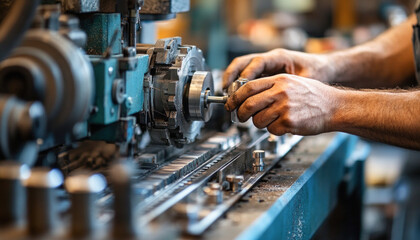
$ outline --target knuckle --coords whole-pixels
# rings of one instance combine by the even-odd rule
[[[293,121],[289,118],[288,117],[284,117],[281,122],[283,126],[285,126],[287,128],[292,128],[296,127],[293,125],[295,125]]]
[[[277,48],[270,51],[271,52],[281,54],[282,53],[286,53],[284,52],[288,51],[283,48]]]
[[[263,129],[265,127],[263,123],[259,117],[254,116],[252,120],[255,127],[257,127],[259,129]]]
[[[225,71],[223,75],[226,79],[227,78],[231,76],[236,70],[236,67],[233,65],[229,65],[227,69]]]
[[[231,64],[231,65],[235,65],[240,63],[241,61],[241,57],[238,57],[234,58]]]
[[[247,82],[246,84],[242,86],[245,92],[249,92],[253,91],[254,88],[252,80],[251,82]]]
[[[275,135],[278,135],[279,136],[284,134],[284,132],[281,127],[281,126],[276,125],[272,124],[274,125],[270,125],[267,129],[269,132]]]
[[[253,58],[252,62],[253,62],[258,65],[260,65],[264,64],[265,58],[262,56],[258,56],[254,58]]]
[[[244,110],[248,112],[253,111],[253,110],[256,106],[256,103],[252,101],[246,101],[243,105]]]
[[[243,114],[238,111],[237,116],[239,121],[242,122],[242,123],[247,121],[249,119],[245,117],[247,116],[243,116],[245,115]]]
[[[231,102],[235,105],[237,105],[239,102],[239,97],[237,92],[236,92],[232,95],[231,100]]]

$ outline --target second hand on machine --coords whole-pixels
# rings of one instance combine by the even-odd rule
[[[207,104],[214,103],[219,103],[224,104],[226,103],[228,98],[232,96],[240,87],[246,84],[249,80],[244,78],[239,78],[239,79],[235,81],[229,86],[228,91],[228,95],[226,96],[206,96],[206,102]],[[231,114],[231,118],[232,122],[237,123],[239,122],[239,120],[237,116],[237,110],[234,110]]]

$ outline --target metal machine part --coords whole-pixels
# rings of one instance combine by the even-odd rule
[[[110,176],[112,180],[114,193],[114,208],[115,214],[113,222],[113,228],[112,233],[115,239],[124,238],[134,238],[138,235],[139,231],[137,227],[135,213],[134,190],[132,178],[134,173],[134,169],[131,162],[123,162],[115,164],[111,169],[111,176]]]
[[[175,208],[180,204],[185,204],[190,208],[196,208],[195,213],[197,217],[186,215],[182,216],[187,222],[184,231],[193,235],[200,235],[257,183],[259,179],[278,163],[282,157],[288,153],[303,137],[289,135],[279,154],[270,155],[266,162],[266,166],[263,171],[254,173],[252,164],[254,160],[251,156],[256,147],[266,145],[269,134],[265,132],[259,132],[254,136],[249,138],[245,137],[239,138],[234,126],[229,132],[211,137],[196,149],[189,153],[182,155],[170,164],[149,176],[138,185],[142,192],[150,191],[154,193],[139,204],[141,216],[140,223],[145,225],[155,221],[159,222],[159,216],[163,215],[171,219],[169,215],[164,214],[169,210]],[[177,180],[169,169],[178,169],[181,162],[186,164],[185,175]],[[217,188],[212,186],[215,182],[224,187],[220,197]],[[198,160],[207,156],[202,164],[196,165]],[[205,192],[204,197],[199,192]],[[212,204],[202,204],[207,201]],[[189,172],[187,166],[191,166]],[[202,153],[207,151],[208,155]],[[175,216],[178,218],[180,213]],[[228,183],[228,188],[225,183]]]
[[[224,128],[210,127],[201,132],[202,125],[212,117],[214,103],[225,103],[247,80],[241,79],[234,83],[227,96],[214,96],[214,79],[206,67],[202,53],[196,46],[182,44],[180,38],[160,39],[155,45],[135,44],[138,31],[140,0],[119,1],[115,0],[61,0],[63,13],[75,15],[62,15],[55,4],[41,7],[40,29],[31,29],[23,46],[16,50],[13,56],[0,64],[0,91],[16,97],[0,95],[0,159],[23,159],[31,165],[37,156],[37,145],[33,142],[44,131],[34,132],[32,118],[19,118],[25,110],[31,104],[16,101],[17,97],[30,102],[37,100],[44,104],[48,134],[81,130],[85,134],[76,137],[65,134],[63,143],[56,141],[55,136],[45,139],[35,166],[50,166],[46,168],[33,167],[30,175],[23,164],[10,165],[0,162],[0,199],[10,211],[0,211],[0,239],[60,239],[81,238],[104,239],[168,239],[181,238],[185,235],[204,236],[223,216],[230,217],[230,211],[272,169],[280,167],[280,161],[287,161],[286,154],[294,149],[302,137],[289,135],[274,138],[266,131],[246,126],[230,125],[228,118],[221,118]],[[167,1],[149,0],[143,8],[142,19],[150,17],[157,19],[173,17],[175,13],[189,9],[189,0],[171,0]],[[334,157],[326,155],[322,163],[336,169],[333,182],[326,195],[322,188],[319,196],[333,197],[338,195],[336,186],[343,174],[340,159],[346,159],[342,156],[355,148],[351,145],[335,149]],[[16,133],[25,140],[5,146],[8,151],[22,143],[32,146],[30,155],[19,149],[16,156],[1,155],[4,147]],[[301,219],[302,196],[307,196],[308,190],[294,192],[299,199],[292,205],[296,209],[283,211],[282,218],[294,219],[287,214],[294,212]],[[310,175],[295,183],[328,175],[320,168],[322,172],[310,172],[323,166],[306,164],[299,169],[309,169]],[[335,203],[327,199],[320,203],[324,211],[318,215],[326,216]],[[17,209],[14,201],[18,199],[27,203],[26,218]],[[80,29],[88,34],[85,48],[89,58],[77,47],[83,46],[84,37]],[[65,189],[57,189],[62,183],[62,174],[50,167],[58,167],[66,177]],[[313,216],[304,223],[312,227],[321,221]],[[22,190],[22,181],[26,187],[27,196],[18,194],[17,188]],[[6,107],[10,100],[16,107],[13,111]],[[19,222],[23,224],[3,228],[4,224],[15,224]],[[281,176],[291,185],[287,173]],[[44,3],[56,4],[56,0],[45,0]],[[52,143],[43,148],[47,140]]]
[[[214,95],[214,89],[212,76],[210,72],[198,71],[194,73],[188,88],[188,93],[186,93],[188,97],[186,105],[188,106],[187,113],[187,119],[194,121],[202,121],[207,122],[211,118],[212,112],[212,105],[208,103],[207,98]]]
[[[180,38],[159,39],[155,45],[137,45],[137,53],[148,53],[151,60],[150,67],[151,81],[149,85],[150,91],[150,105],[145,108],[149,110],[149,116],[151,124],[149,126],[151,137],[154,142],[181,147],[194,141],[199,134],[204,123],[210,119],[212,112],[211,101],[206,100],[209,96],[213,96],[214,92],[213,81],[211,73],[204,71],[206,67],[202,53],[196,46],[182,45]]]
[[[37,7],[39,4],[40,0],[27,1],[25,0],[17,0],[11,5],[10,10],[4,19],[2,19],[0,27],[0,62],[19,44],[23,37],[26,31],[29,27],[36,12]]]
[[[0,226],[12,226],[20,224],[22,222],[24,214],[24,210],[21,206],[25,204],[24,200],[24,190],[22,185],[22,181],[26,180],[30,174],[30,170],[28,166],[24,164],[19,163],[15,161],[2,161],[0,164],[0,205],[5,207],[0,208]]]
[[[55,193],[57,187],[61,185],[63,181],[63,177],[61,173],[58,169],[51,169],[39,167],[32,169],[30,177],[24,182],[27,190],[27,204],[28,224],[27,226],[29,234],[33,236],[40,236],[48,234],[52,234],[57,231],[56,226],[58,226],[58,222],[57,199]]]
[[[265,151],[263,150],[257,150],[253,151],[253,157],[255,161],[253,164],[253,168],[254,172],[260,172],[264,170],[264,165]]]
[[[46,128],[46,115],[43,106],[38,102],[34,102],[26,103],[12,96],[0,95],[0,159],[12,159],[20,161],[24,163],[31,164],[35,161],[35,157],[37,152],[36,140],[39,138],[44,137]]]
[[[166,20],[171,19],[176,17],[176,13],[186,12],[190,10],[190,0],[170,0],[166,1],[150,0],[146,0],[143,6],[140,11],[141,16],[142,20],[150,20],[154,21],[159,20]]]
[[[62,7],[64,11],[68,12],[77,13],[81,13],[98,12],[102,9],[100,9],[100,4],[101,0],[65,0],[67,1],[62,1]]]
[[[14,51],[11,57],[4,61],[0,65],[0,77],[1,93],[13,94],[24,100],[31,101],[39,101],[43,103],[47,114],[48,120],[47,126],[49,131],[59,134],[64,134],[66,129],[71,131],[75,124],[86,119],[90,110],[93,99],[94,84],[92,68],[86,57],[75,45],[57,33],[46,30],[31,30],[26,35],[21,46]]]
[[[106,181],[104,176],[100,174],[93,174],[86,171],[84,172],[76,172],[66,178],[65,186],[71,197],[72,204],[71,207],[71,235],[76,238],[91,236],[95,231],[98,225],[96,217],[97,215],[96,201],[98,200],[98,193],[102,192],[106,187]]]

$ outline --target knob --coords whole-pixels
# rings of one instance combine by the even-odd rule
[[[30,170],[28,166],[14,161],[4,161],[0,163],[0,225],[14,225],[19,223],[22,219],[24,212],[24,208],[21,206],[24,206],[24,188],[22,184],[22,181],[27,179],[30,174]]]
[[[253,152],[253,156],[254,160],[253,167],[254,172],[259,172],[263,171],[264,167],[265,163],[264,165],[265,151],[263,150],[256,150],[254,151]]]
[[[61,185],[63,181],[63,177],[60,171],[56,169],[40,168],[35,168],[31,170],[30,177],[24,182],[27,190],[27,204],[28,230],[30,234],[35,235],[47,234],[52,232],[55,229],[57,221],[57,213],[56,209],[57,205],[55,188]]]
[[[97,224],[96,221],[97,214],[95,204],[99,193],[105,189],[106,185],[106,180],[104,176],[100,174],[92,174],[85,172],[78,172],[66,178],[65,185],[66,189],[69,193],[71,198],[71,235],[76,238],[89,236],[94,233]]]

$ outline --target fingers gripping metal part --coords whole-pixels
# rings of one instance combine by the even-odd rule
[[[235,81],[229,86],[228,91],[228,95],[229,97],[233,96],[234,93],[241,87],[246,84],[249,80],[244,78],[239,78],[239,79]],[[240,122],[237,115],[237,109],[232,112],[231,113],[231,121],[234,123],[238,123]]]
[[[214,86],[212,74],[206,70],[205,63],[201,50],[194,46],[186,45],[181,45],[181,38],[159,39],[155,45],[137,45],[137,51],[149,54],[151,60],[150,65],[150,71],[152,79],[150,89],[150,106],[146,107],[150,113],[151,123],[149,128],[153,142],[175,145],[179,147],[194,141],[199,134],[204,123],[210,120],[213,110],[212,103],[225,103],[228,98],[222,96],[218,97],[214,96]]]

